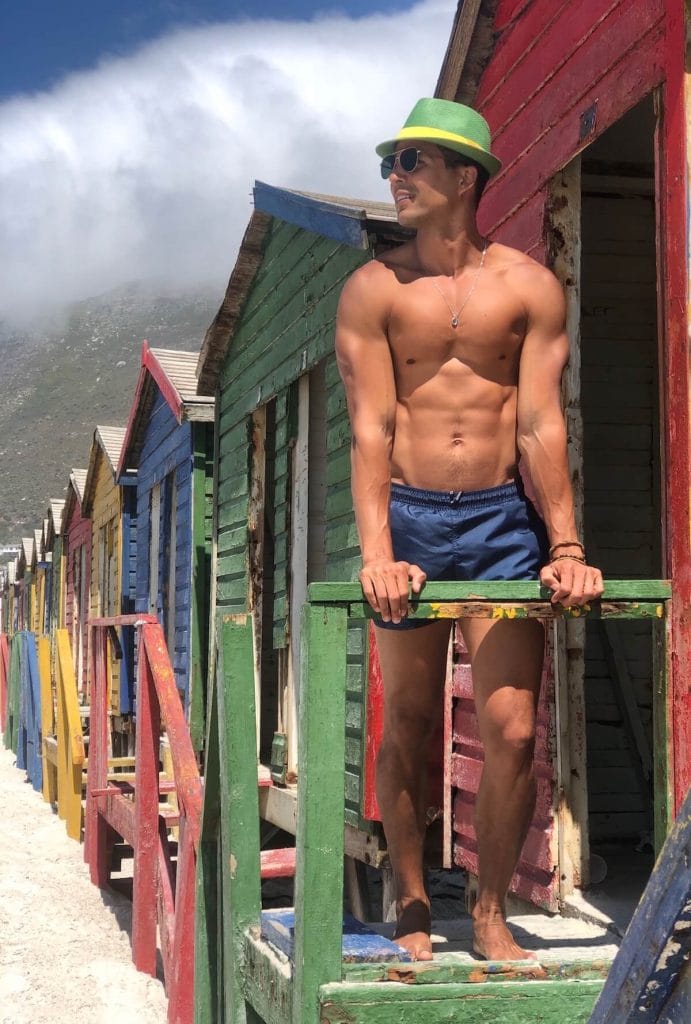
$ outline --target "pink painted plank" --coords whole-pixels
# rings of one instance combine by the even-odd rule
[[[144,645],[140,643],[139,650],[137,692],[137,720],[135,758],[137,786],[135,807],[136,837],[134,852],[133,906],[132,919],[132,957],[137,969],[154,976],[156,972],[157,884],[157,855],[159,820],[159,795],[158,791],[159,771],[160,715],[155,695],[152,671]]]

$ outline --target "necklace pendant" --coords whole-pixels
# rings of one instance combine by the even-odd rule
[[[458,327],[459,325],[459,320],[458,316],[454,315],[451,320],[451,325],[454,329]]]

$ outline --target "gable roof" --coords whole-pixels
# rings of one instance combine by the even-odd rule
[[[95,494],[98,466],[100,459],[104,457],[107,461],[114,481],[117,475],[117,469],[126,431],[125,427],[118,427],[96,426],[90,452],[89,461],[83,492],[82,508],[83,514],[90,514]]]
[[[142,438],[156,390],[161,393],[179,424],[187,420],[211,422],[214,418],[214,398],[211,394],[198,393],[197,367],[198,353],[150,348],[145,340],[142,347],[140,372],[117,467],[118,478],[127,471],[136,467],[142,442]]]
[[[51,541],[56,535],[61,533],[62,523],[62,515],[65,503],[65,499],[50,499],[48,510],[48,525],[47,542]]]
[[[254,210],[244,235],[222,304],[206,333],[199,356],[198,367],[199,386],[207,392],[213,391],[262,259],[265,242],[272,219],[277,218],[359,250],[368,250],[371,245],[370,233],[374,232],[394,242],[409,237],[411,233],[399,227],[393,204],[278,188],[256,180],[254,188]]]

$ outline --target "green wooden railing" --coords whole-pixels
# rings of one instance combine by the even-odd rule
[[[318,1024],[321,987],[343,981],[342,938],[344,815],[346,644],[349,617],[374,617],[358,584],[317,583],[310,585],[302,620],[297,827],[297,864],[294,895],[296,916],[293,974],[263,965],[259,937],[261,915],[259,822],[257,794],[254,670],[250,615],[220,616],[217,684],[211,695],[206,763],[220,769],[220,792],[207,770],[198,889],[196,1019],[199,1024],[221,1019],[234,1024],[257,1023]],[[608,581],[603,599],[583,608],[566,609],[550,604],[550,593],[536,582],[428,583],[410,611],[416,617],[434,618],[485,617],[591,617],[654,620],[664,624],[671,587],[667,581]],[[222,935],[222,956],[217,958],[213,939]],[[213,880],[220,869],[220,892]]]

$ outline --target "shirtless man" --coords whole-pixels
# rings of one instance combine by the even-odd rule
[[[576,531],[559,382],[568,357],[563,292],[551,272],[520,252],[481,237],[476,226],[476,206],[484,183],[501,165],[490,151],[489,128],[477,112],[448,100],[420,100],[396,138],[378,147],[401,225],[416,230],[415,238],[362,266],[346,283],[339,306],[336,350],[347,395],[352,431],[352,490],[363,560],[360,578],[367,601],[379,615],[377,639],[385,690],[384,733],[377,766],[377,791],[396,887],[397,939],[417,960],[431,960],[430,915],[422,864],[426,808],[423,773],[426,746],[440,716],[451,623],[408,619],[408,588],[418,594],[426,579],[541,579],[561,605],[580,605],[602,594],[602,574],[588,565]],[[531,820],[536,796],[532,762],[544,643],[543,625],[537,620],[461,619],[460,625],[471,660],[476,710],[484,749],[484,768],[476,804],[479,886],[473,918],[475,952],[491,960],[523,959],[529,955],[515,943],[505,921],[505,896]],[[524,494],[518,460],[533,486],[543,519]]]

